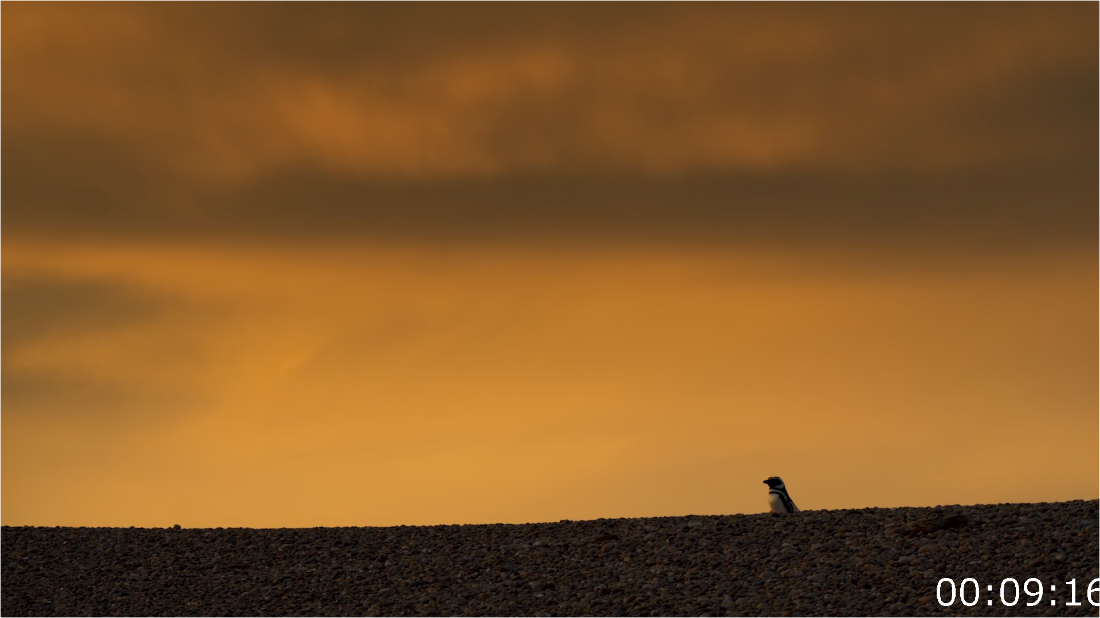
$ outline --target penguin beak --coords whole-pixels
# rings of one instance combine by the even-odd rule
[[[768,481],[766,480],[762,482],[765,484],[768,484]]]

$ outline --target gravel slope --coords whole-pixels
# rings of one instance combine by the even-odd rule
[[[1098,576],[1098,501],[1060,503],[817,511],[784,516],[760,515],[698,516],[562,522],[541,524],[370,528],[262,529],[154,529],[2,527],[1,612],[5,615],[648,615],[1098,615],[1084,595],[1089,582]],[[1040,579],[1048,591],[1036,608],[1025,607],[1026,596],[1014,607],[987,604],[1005,577]],[[936,582],[942,577],[978,579],[983,589],[978,605],[939,607],[935,595]],[[1068,607],[1068,579],[1076,577],[1078,607]],[[1049,585],[1058,585],[1051,608]]]

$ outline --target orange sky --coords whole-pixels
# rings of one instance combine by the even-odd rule
[[[2,517],[4,525],[271,526],[433,524],[744,512],[766,509],[764,477],[782,474],[802,509],[1096,498],[1100,483],[1097,402],[1097,8],[1095,4],[872,5],[326,5],[5,4],[3,8],[3,216]]]

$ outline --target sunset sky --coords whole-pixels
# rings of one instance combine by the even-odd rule
[[[2,14],[2,524],[7,525],[253,527],[478,523],[759,512],[767,509],[765,477],[781,475],[801,509],[1096,499],[1100,490],[1098,399],[1098,7],[1096,3],[995,4],[4,4]]]

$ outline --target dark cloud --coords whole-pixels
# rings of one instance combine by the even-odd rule
[[[73,172],[55,178],[36,162],[46,158],[49,148],[34,153],[17,142],[8,147],[10,178],[5,185],[5,238],[63,238],[272,243],[459,243],[540,241],[549,243],[701,245],[730,248],[771,245],[780,248],[887,248],[898,251],[951,250],[956,253],[1081,249],[1095,248],[1096,209],[1095,168],[998,169],[931,174],[904,172],[866,174],[783,171],[768,173],[699,172],[671,177],[639,174],[515,174],[500,178],[385,179],[305,170],[268,177],[235,187],[188,185],[159,173],[103,144],[73,142],[60,148]]]
[[[164,309],[164,301],[124,285],[103,281],[79,280],[64,280],[55,278],[7,277],[4,282],[3,298],[4,346],[6,352],[17,353],[26,345],[44,338],[66,337],[83,332],[117,328],[155,318]],[[5,360],[11,356],[5,353]]]
[[[132,382],[122,378],[115,367],[95,367],[81,352],[90,346],[112,349],[111,337],[123,339],[133,330],[151,327],[173,309],[171,300],[131,285],[111,281],[27,276],[14,278],[8,275],[3,283],[3,328],[2,399],[6,412],[15,415],[81,416],[102,419],[159,414],[197,401],[198,392],[166,388],[164,384]],[[173,364],[195,360],[196,350],[173,342],[167,337],[154,354],[177,357]],[[44,358],[41,353],[42,348],[54,351]]]
[[[103,380],[90,379],[85,376],[48,371],[29,371],[5,367],[3,374],[3,404],[12,416],[36,415],[40,418],[62,418],[85,417],[99,422],[145,415],[152,416],[168,411],[175,411],[182,403],[177,392],[175,397],[164,397],[165,393],[145,391],[139,387]]]
[[[1063,173],[1016,177],[1000,174],[964,174],[933,178],[902,174],[883,176],[845,176],[805,173],[747,174],[696,174],[670,179],[636,176],[598,177],[524,177],[501,180],[403,183],[336,182],[311,178],[285,178],[226,199],[221,225],[247,235],[249,228],[288,240],[299,234],[327,240],[369,240],[404,239],[417,241],[537,239],[553,241],[697,244],[725,247],[772,245],[794,249],[801,245],[824,247],[915,243],[919,245],[962,245],[975,249],[1095,246],[1095,195],[1081,196],[1076,190],[1094,177]]]
[[[4,237],[177,238],[195,240],[416,242],[543,239],[556,242],[781,243],[837,246],[851,244],[1018,248],[1094,246],[1096,188],[1097,76],[1095,5],[805,5],[485,6],[483,5],[121,5],[9,6],[4,23]]]

